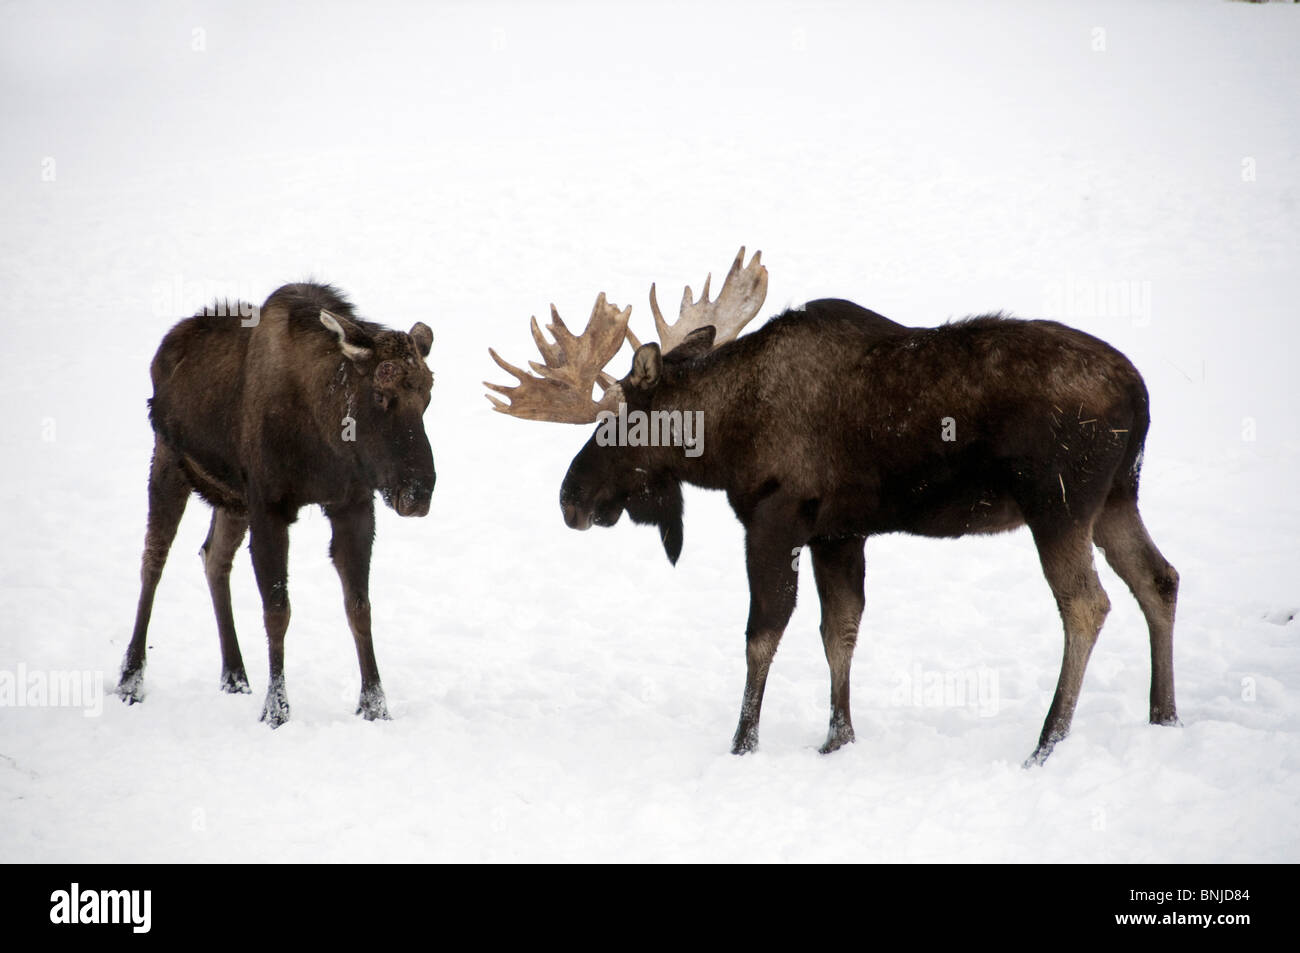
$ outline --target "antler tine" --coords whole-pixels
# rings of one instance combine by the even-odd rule
[[[535,316],[530,316],[530,331],[540,354],[550,363],[559,353],[555,345],[548,342],[542,333]],[[556,325],[564,326],[552,303],[551,307],[553,320],[549,326],[554,336]]]
[[[529,376],[527,373],[507,362],[498,355],[493,348],[489,347],[489,354],[500,367],[516,377],[521,381],[527,380]],[[489,384],[488,386],[496,390],[501,391],[500,385],[493,385]]]
[[[616,406],[622,395],[616,381],[602,370],[619,350],[626,336],[632,307],[621,309],[607,301],[603,292],[597,298],[585,330],[580,336],[573,335],[560,317],[555,306],[551,306],[552,322],[547,326],[555,342],[547,341],[534,316],[530,322],[530,329],[535,343],[545,363],[528,362],[536,377],[506,362],[490,347],[489,353],[497,365],[520,380],[516,387],[483,382],[487,388],[508,398],[508,404],[490,394],[486,395],[496,411],[525,419],[578,423],[594,422],[600,411]],[[605,394],[600,401],[592,400],[592,389],[598,383]]]
[[[667,352],[679,344],[692,332],[709,324],[715,327],[714,347],[734,339],[761,308],[766,297],[768,278],[767,270],[761,263],[761,251],[755,252],[748,266],[744,265],[745,248],[741,246],[715,301],[709,301],[711,273],[706,278],[699,300],[695,300],[689,285],[684,289],[678,322],[670,326],[664,319],[657,303],[655,284],[651,286],[650,299],[651,307],[662,348]]]
[[[667,341],[672,332],[670,327],[664,319],[659,307],[656,296],[656,285],[652,282],[649,297],[652,313],[656,327],[656,331],[662,343]]]

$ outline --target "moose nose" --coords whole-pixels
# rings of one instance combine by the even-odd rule
[[[398,494],[395,504],[395,509],[400,516],[407,517],[424,517],[430,509],[431,493],[420,489],[406,488]]]
[[[579,510],[575,504],[569,503],[563,503],[562,508],[564,519],[566,523],[570,528],[580,530],[586,530],[590,528],[591,524],[591,518],[590,514]]]

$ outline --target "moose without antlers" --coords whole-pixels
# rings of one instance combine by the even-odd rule
[[[746,632],[747,677],[732,751],[740,755],[757,747],[759,717],[769,666],[796,603],[797,551],[808,546],[822,610],[821,633],[831,675],[830,724],[824,754],[854,740],[849,699],[850,665],[864,606],[864,539],[891,531],[946,538],[1029,527],[1065,628],[1064,660],[1053,700],[1030,764],[1042,763],[1068,731],[1089,656],[1110,606],[1092,563],[1094,542],[1134,594],[1149,625],[1152,669],[1149,720],[1162,726],[1176,723],[1172,645],[1178,574],[1151,541],[1137,509],[1139,473],[1149,422],[1148,393],[1140,374],[1120,352],[1090,335],[1057,323],[983,315],[932,328],[908,328],[845,300],[821,299],[775,317],[754,333],[738,336],[766,299],[767,274],[757,253],[746,267],[742,247],[716,300],[710,302],[707,279],[699,302],[687,286],[676,325],[665,322],[651,286],[650,301],[661,343],[640,344],[627,328],[631,309],[619,310],[599,296],[584,334],[573,336],[552,307],[551,344],[533,319],[531,331],[546,364],[530,363],[534,376],[490,355],[519,385],[486,385],[511,402],[488,395],[498,411],[527,419],[602,424],[572,462],[559,493],[563,518],[574,529],[613,525],[625,510],[635,523],[657,524],[669,559],[675,563],[682,547],[682,482],[723,491],[744,528],[750,603]],[[702,413],[709,436],[701,454],[684,454],[673,428],[691,413]],[[612,414],[630,417],[639,410],[651,439],[608,440]],[[630,373],[618,382],[602,371],[627,339],[635,350]]]
[[[369,720],[389,717],[372,644],[368,572],[375,528],[374,491],[402,516],[426,516],[435,482],[434,461],[421,419],[431,399],[432,375],[425,362],[434,337],[428,325],[418,322],[406,334],[357,318],[352,305],[332,286],[304,283],[280,287],[258,311],[245,303],[227,303],[179,322],[164,338],[151,365],[154,395],[149,403],[155,446],[148,484],[149,506],[138,613],[116,692],[128,703],[142,701],[147,629],[157,585],[190,494],[195,491],[213,507],[212,523],[201,553],[216,617],[222,656],[221,690],[236,694],[250,691],[233,623],[229,576],[234,555],[247,531],[269,645],[270,681],[261,719],[276,728],[290,717],[284,674],[284,640],[290,617],[287,581],[288,528],[303,505],[320,504],[332,524],[330,555],[341,579],[348,622],[354,638],[361,671],[359,713]],[[246,323],[239,315],[258,314],[258,320]]]

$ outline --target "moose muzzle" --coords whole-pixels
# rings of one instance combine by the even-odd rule
[[[419,484],[408,484],[399,491],[394,501],[394,508],[399,515],[405,517],[424,517],[429,511],[432,492],[432,487]]]

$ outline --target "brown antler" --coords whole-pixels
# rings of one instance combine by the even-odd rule
[[[547,342],[534,316],[531,320],[531,332],[545,365],[530,361],[529,365],[538,376],[531,375],[507,363],[490,347],[489,351],[495,363],[521,381],[518,386],[505,386],[484,382],[486,387],[510,399],[508,404],[490,394],[486,395],[497,411],[524,419],[574,423],[592,423],[601,411],[615,409],[622,398],[621,388],[603,369],[619,350],[626,338],[631,307],[621,310],[607,302],[603,292],[597,298],[585,330],[581,336],[573,336],[552,304],[552,321],[548,326],[555,343]],[[600,401],[592,399],[593,386],[599,383],[604,393]]]
[[[653,283],[650,292],[650,302],[662,349],[666,352],[677,346],[694,330],[709,325],[716,328],[715,347],[736,338],[744,327],[758,313],[767,295],[768,271],[761,263],[761,252],[755,252],[749,266],[742,267],[746,248],[742,246],[715,301],[709,302],[709,288],[711,274],[706,278],[700,300],[695,302],[690,286],[684,290],[678,321],[673,326],[666,323],[659,308]]]

